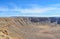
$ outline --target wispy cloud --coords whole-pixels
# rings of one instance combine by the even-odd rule
[[[51,15],[51,17],[60,17],[60,15]]]
[[[53,10],[57,9],[56,8],[48,7],[46,8],[35,8],[23,9],[20,10],[21,13],[43,13]]]
[[[7,8],[2,6],[1,8],[0,6],[0,11],[19,11],[21,13],[42,13],[47,12],[52,10],[56,10],[58,8],[54,7],[42,7],[42,8],[34,4],[34,6],[31,5],[31,8],[22,8],[17,6],[13,4],[13,7],[15,8],[11,9],[8,7]]]
[[[26,14],[29,13],[34,15],[25,15],[27,16],[40,16],[41,12],[42,13],[48,13],[45,15],[41,15],[42,16],[49,16],[47,15],[52,12],[53,13],[55,14],[51,15],[48,15],[51,16],[60,16],[60,15],[57,14],[57,15],[54,13],[59,13],[60,11],[60,5],[58,4],[54,5],[56,4],[51,5],[46,7],[45,5],[45,7],[40,5],[35,4],[37,5],[33,4],[31,6],[31,4],[27,6],[30,6],[30,8],[21,8],[21,6],[18,6],[14,4],[10,4],[10,6],[14,7],[10,9],[11,8],[7,7],[2,6],[2,8],[0,5],[0,11],[4,12],[4,11],[8,12],[12,11],[10,12],[15,12],[16,11],[23,14]],[[35,15],[38,14],[39,14],[39,15]],[[24,15],[23,15],[23,16],[24,16]]]

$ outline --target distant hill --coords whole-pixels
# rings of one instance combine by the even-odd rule
[[[31,22],[43,22],[47,21],[51,23],[57,22],[57,24],[60,24],[60,17],[31,17],[29,18]]]

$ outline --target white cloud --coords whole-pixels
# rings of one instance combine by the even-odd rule
[[[18,7],[15,5],[13,6],[17,7],[11,10],[12,11],[19,11],[21,13],[44,13],[50,11],[58,9],[55,7],[45,7],[35,4],[30,5],[32,4],[28,5],[30,6],[30,8],[26,8],[24,9],[20,7]]]
[[[53,17],[60,17],[60,15],[50,15]]]
[[[18,6],[14,4],[9,4],[15,8],[11,9],[8,7],[0,7],[0,11],[19,11],[21,13],[46,13],[46,12],[55,10],[55,11],[59,9],[60,11],[60,8],[56,7],[50,7],[52,6],[48,7],[41,7],[43,6],[40,7],[39,5],[35,5],[34,3],[34,5],[30,5],[31,8],[27,8],[23,9],[24,8],[18,7]],[[57,3],[56,5],[58,5]]]
[[[55,8],[50,7],[46,8],[40,8],[36,7],[38,8],[34,8],[24,9],[20,9],[20,12],[23,13],[43,13],[53,10],[57,9]]]

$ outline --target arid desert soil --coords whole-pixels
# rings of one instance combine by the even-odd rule
[[[21,18],[23,17],[19,18],[10,17],[8,18],[0,18],[0,39],[60,39],[60,25],[52,25],[48,23],[43,25],[44,24],[33,23],[27,18]]]

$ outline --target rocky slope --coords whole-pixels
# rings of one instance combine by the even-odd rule
[[[60,25],[59,25],[55,23],[51,23],[50,18],[45,17],[47,18],[41,17],[37,18],[39,17],[7,17],[5,18],[0,18],[0,39],[60,39]]]

